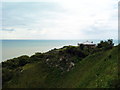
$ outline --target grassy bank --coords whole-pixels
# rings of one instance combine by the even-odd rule
[[[120,57],[120,53],[118,53],[118,46],[107,47],[97,44],[99,45],[95,47],[97,48],[82,48],[79,46],[68,46],[62,47],[64,48],[50,50],[49,52],[43,53],[37,53],[34,55],[30,57],[26,56],[23,56],[9,60],[5,62],[3,62],[3,88],[112,88],[119,87],[118,80],[118,54],[119,54]]]

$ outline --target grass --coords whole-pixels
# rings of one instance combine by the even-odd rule
[[[115,48],[105,51],[97,52],[97,53],[90,55],[85,58],[77,63],[69,72],[66,72],[62,73],[62,71],[60,69],[56,68],[49,68],[44,64],[41,61],[33,63],[27,64],[21,68],[24,70],[17,75],[13,77],[10,81],[6,83],[3,87],[16,88],[54,88],[54,87],[61,88],[107,88],[111,87],[112,81],[118,78],[117,62],[118,52],[117,53],[118,49],[117,47],[113,47]]]

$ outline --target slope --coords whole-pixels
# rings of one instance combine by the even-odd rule
[[[114,48],[105,51],[101,51],[93,54],[88,55],[88,56],[81,60],[77,63],[75,65],[70,71],[61,71],[59,68],[55,67],[48,67],[48,65],[42,61],[38,61],[33,63],[29,63],[23,66],[21,71],[13,77],[10,81],[6,82],[3,86],[3,88],[42,88],[81,88],[104,88],[115,87],[119,84],[117,83],[118,75],[118,53],[118,47],[112,47]]]

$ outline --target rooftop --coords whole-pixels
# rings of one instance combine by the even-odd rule
[[[92,42],[91,42],[88,41],[84,42],[81,44],[88,45],[95,45],[92,40]]]

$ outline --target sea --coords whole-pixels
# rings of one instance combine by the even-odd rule
[[[24,55],[26,55],[30,56],[38,52],[42,52],[40,53],[46,52],[52,49],[56,48],[58,49],[63,47],[64,46],[72,45],[76,46],[79,44],[77,43],[82,43],[88,41],[92,42],[96,44],[100,42],[102,40],[0,40],[0,62],[5,61],[9,59],[10,59]],[[114,44],[117,45],[118,45],[118,40],[113,40]]]

